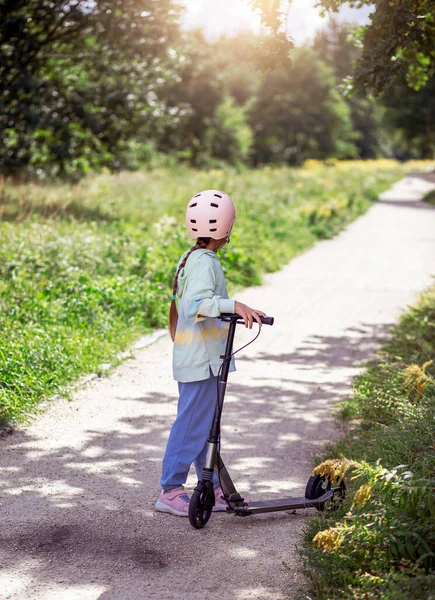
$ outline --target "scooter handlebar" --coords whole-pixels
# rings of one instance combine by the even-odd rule
[[[224,321],[228,321],[235,320],[238,322],[242,323],[244,322],[241,316],[235,313],[222,313],[219,318]],[[264,317],[260,316],[260,321],[261,319],[262,324],[266,325],[270,325],[270,326],[274,324],[274,317]]]

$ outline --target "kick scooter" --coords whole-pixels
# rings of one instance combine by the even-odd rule
[[[326,506],[331,509],[337,509],[345,497],[345,485],[343,480],[337,487],[331,487],[331,481],[325,476],[316,475],[309,478],[305,491],[304,497],[290,497],[279,499],[247,502],[238,493],[218,450],[221,418],[231,358],[233,354],[233,342],[237,324],[244,322],[238,314],[223,314],[219,317],[222,321],[229,322],[229,327],[225,353],[222,357],[223,361],[217,378],[218,398],[213,420],[209,435],[205,462],[200,478],[191,498],[189,506],[189,522],[196,529],[202,529],[210,519],[215,501],[215,497],[212,480],[214,470],[217,473],[223,493],[223,497],[227,503],[227,512],[240,516],[248,516],[252,514],[299,509],[313,507],[320,511],[324,511]],[[260,317],[263,324],[268,325],[273,325],[274,321],[273,317]]]

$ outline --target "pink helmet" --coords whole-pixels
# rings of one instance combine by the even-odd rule
[[[189,201],[186,213],[186,222],[189,233],[192,238],[205,237],[209,237],[215,239],[222,239],[230,234],[235,218],[235,207],[230,197],[226,194],[218,190],[206,190],[197,194]]]

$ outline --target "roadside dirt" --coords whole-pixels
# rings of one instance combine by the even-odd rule
[[[57,401],[31,424],[0,440],[1,463],[0,597],[12,600],[200,600],[280,600],[302,598],[308,587],[297,550],[308,511],[239,518],[218,512],[203,531],[192,530],[187,520],[152,511],[159,487],[160,465],[168,432],[176,410],[176,384],[171,378],[171,343],[166,335],[123,364],[108,377],[92,381],[75,394],[74,402]],[[237,298],[276,317],[275,327],[264,327],[259,340],[240,355],[236,373],[230,377],[224,417],[222,456],[239,488],[253,499],[302,494],[312,467],[313,456],[341,433],[333,422],[332,404],[349,394],[349,385],[359,363],[371,357],[399,315],[430,282],[435,270],[435,209],[418,201],[431,184],[421,179],[405,178],[335,240],[321,242],[277,273],[267,276],[263,286],[242,291]],[[239,331],[235,347],[249,340],[253,332]]]

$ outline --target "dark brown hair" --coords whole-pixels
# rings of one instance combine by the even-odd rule
[[[186,254],[183,260],[179,266],[176,272],[174,279],[172,291],[172,297],[174,298],[176,296],[178,285],[178,280],[179,274],[186,264],[189,257],[196,249],[206,248],[212,238],[202,237],[197,239],[196,243]],[[178,319],[178,312],[177,308],[176,301],[172,299],[169,312],[169,331],[172,341],[174,341]]]

